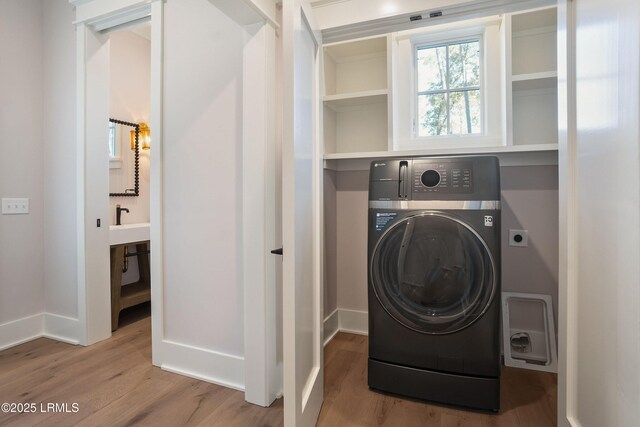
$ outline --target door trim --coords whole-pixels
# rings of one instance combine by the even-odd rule
[[[154,148],[151,152],[151,171],[150,175],[151,257],[152,352],[153,364],[159,365],[161,358],[159,345],[163,337],[162,288],[162,214],[161,210],[162,180],[161,170],[162,134],[162,66],[163,0],[128,0],[115,8],[111,0],[75,1],[71,2],[76,6],[76,69],[77,76],[76,113],[77,124],[76,133],[77,142],[76,185],[77,207],[77,245],[78,327],[78,342],[84,346],[111,337],[110,316],[95,316],[98,311],[108,313],[110,300],[92,292],[90,287],[92,283],[100,283],[101,277],[88,277],[87,262],[102,262],[98,254],[86,253],[88,245],[86,227],[92,227],[96,219],[86,213],[87,206],[86,195],[93,190],[86,187],[86,175],[92,171],[86,165],[86,155],[88,124],[90,117],[87,113],[88,95],[91,85],[88,81],[86,39],[88,34],[95,31],[94,27],[103,30],[138,19],[145,14],[151,14],[152,37],[151,43],[151,131],[154,136]],[[104,279],[108,281],[108,255],[103,259],[107,273]],[[108,218],[102,218],[102,226],[108,228]],[[108,239],[105,248],[108,254]]]

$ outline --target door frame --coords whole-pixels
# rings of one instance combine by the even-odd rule
[[[88,60],[91,52],[86,42],[103,30],[126,24],[151,15],[152,34],[151,47],[151,131],[154,135],[154,149],[151,154],[151,193],[154,194],[154,184],[160,174],[161,134],[161,122],[162,88],[160,75],[162,63],[162,0],[143,1],[137,0],[124,0],[117,3],[107,0],[70,0],[76,11],[76,91],[76,139],[77,250],[78,342],[82,345],[89,345],[111,337],[110,310],[110,299],[103,296],[109,289],[109,212],[90,212],[91,204],[86,200],[97,192],[87,184],[87,176],[94,176],[89,164],[103,160],[93,156],[88,157],[87,149],[91,140],[95,141],[90,124],[103,119],[102,115],[89,108],[92,102],[91,94],[108,86],[108,74],[94,79]],[[161,289],[158,285],[158,277],[153,269],[160,256],[152,255],[151,260],[153,274],[152,287],[152,308],[161,300]],[[159,246],[161,235],[158,231],[160,222],[154,223],[152,206],[151,236],[157,238],[155,246],[152,239],[151,247],[152,253],[161,254]],[[86,232],[91,227],[98,227],[95,222],[100,219],[99,238]],[[162,315],[161,308],[155,311],[152,317],[152,327]],[[108,190],[103,198],[108,201]],[[95,249],[103,246],[104,250]]]
[[[259,99],[244,92],[243,123],[243,159],[251,166],[243,169],[243,205],[252,209],[243,209],[243,272],[245,323],[244,389],[246,401],[268,407],[282,391],[281,364],[277,359],[276,338],[275,263],[280,261],[267,252],[276,242],[274,223],[277,219],[274,197],[276,174],[274,163],[276,155],[275,124],[275,32],[278,27],[275,17],[275,4],[272,11],[256,5],[253,0],[208,0],[245,28],[245,43],[243,85],[250,88]],[[97,246],[104,245],[105,253],[90,251],[90,244],[96,245],[96,241],[87,241],[86,227],[94,225],[96,219],[87,213],[86,195],[93,192],[86,184],[86,175],[92,171],[87,166],[86,152],[90,118],[87,111],[89,84],[108,84],[108,82],[88,82],[86,38],[91,33],[122,25],[150,15],[151,25],[151,98],[150,119],[153,147],[150,153],[150,199],[152,364],[161,368],[165,359],[163,225],[163,74],[164,0],[70,0],[76,9],[77,122],[77,161],[76,165],[77,227],[78,342],[83,345],[90,345],[111,336],[109,300],[95,290],[108,285],[109,264],[108,245],[108,218],[101,218],[103,232]],[[256,171],[265,178],[263,186],[250,185],[250,181],[256,179]],[[101,273],[88,272],[86,266],[93,263],[103,266]],[[255,235],[262,237],[256,242]]]
[[[578,213],[576,209],[577,185],[577,135],[576,77],[575,58],[576,37],[575,14],[575,4],[573,0],[558,0],[558,31],[557,50],[558,72],[558,161],[559,189],[559,224],[558,339],[558,372],[557,425],[563,427],[578,424],[575,418],[578,381],[576,369],[577,355],[577,315],[578,285],[576,276],[578,261],[578,233],[576,228]]]

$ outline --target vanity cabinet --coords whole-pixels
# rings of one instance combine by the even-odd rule
[[[150,284],[149,241],[135,243],[136,251],[134,254],[126,254],[127,244],[111,245],[110,250],[111,292],[111,318],[112,332],[118,328],[119,315],[122,310],[142,303],[150,301],[151,293]],[[139,273],[139,281],[122,286],[123,269],[125,262],[125,256],[129,257],[133,257],[137,260]]]

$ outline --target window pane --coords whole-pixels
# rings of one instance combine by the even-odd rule
[[[472,134],[481,132],[481,119],[480,98],[478,90],[450,92],[450,111],[451,115],[450,122],[452,134]]]
[[[110,158],[115,158],[116,156],[115,127],[115,123],[111,122],[109,122],[109,154]]]
[[[447,103],[445,94],[435,94],[431,95],[422,95],[418,97],[418,136],[434,136],[447,134]]]
[[[420,49],[417,50],[418,74],[418,92],[433,90],[439,90],[446,89],[445,85],[446,79],[446,46]]]
[[[467,86],[478,86],[480,79],[480,46],[478,41],[458,44],[449,46],[449,60],[450,71],[449,89],[469,87]]]

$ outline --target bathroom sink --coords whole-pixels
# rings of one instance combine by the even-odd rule
[[[136,224],[110,225],[110,245],[116,245],[146,241],[150,240],[150,223],[134,223]]]

